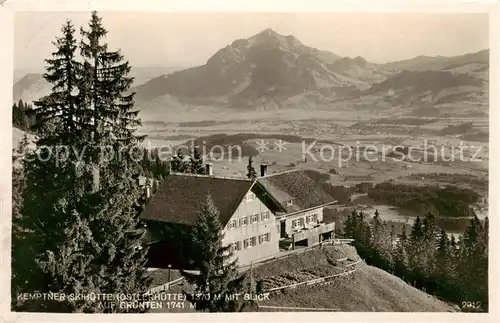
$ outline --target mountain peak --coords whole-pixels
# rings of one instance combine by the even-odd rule
[[[271,28],[267,28],[265,29],[256,35],[260,35],[275,36],[281,36],[278,33]]]
[[[287,37],[275,31],[275,30],[271,28],[267,28],[249,38],[249,40],[254,39],[283,39],[283,40]]]

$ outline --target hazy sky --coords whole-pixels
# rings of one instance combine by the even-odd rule
[[[284,35],[292,34],[306,45],[350,57],[361,56],[376,63],[412,58],[419,55],[440,56],[449,56],[478,51],[489,47],[488,14],[468,14],[452,13],[442,14],[396,13],[306,13],[302,14],[290,13],[125,13],[100,12],[105,28],[109,31],[107,39],[112,49],[120,48],[133,66],[159,66],[184,67],[204,64],[210,56],[236,39],[247,38],[267,28],[271,28]],[[43,60],[49,57],[54,48],[51,42],[60,34],[61,25],[70,17],[78,28],[87,23],[91,13],[17,12],[15,23],[15,69],[44,67]]]

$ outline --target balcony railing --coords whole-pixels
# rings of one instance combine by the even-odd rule
[[[307,227],[300,231],[292,234],[295,241],[300,241],[308,238],[311,236],[317,236],[321,234],[331,232],[335,230],[335,224],[333,221],[332,223],[324,224],[320,224],[319,226],[315,226],[307,228]]]

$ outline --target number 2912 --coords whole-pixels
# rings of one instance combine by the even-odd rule
[[[481,303],[476,301],[464,301],[461,303],[462,307],[462,308],[471,309],[480,309],[481,307]]]

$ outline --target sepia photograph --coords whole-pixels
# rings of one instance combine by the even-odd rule
[[[285,12],[150,12],[93,10],[83,11],[17,11],[14,15],[12,93],[12,132],[10,259],[10,311],[18,313],[144,313],[307,312],[397,312],[488,313],[491,309],[488,267],[489,234],[490,90],[491,20],[488,12]]]

